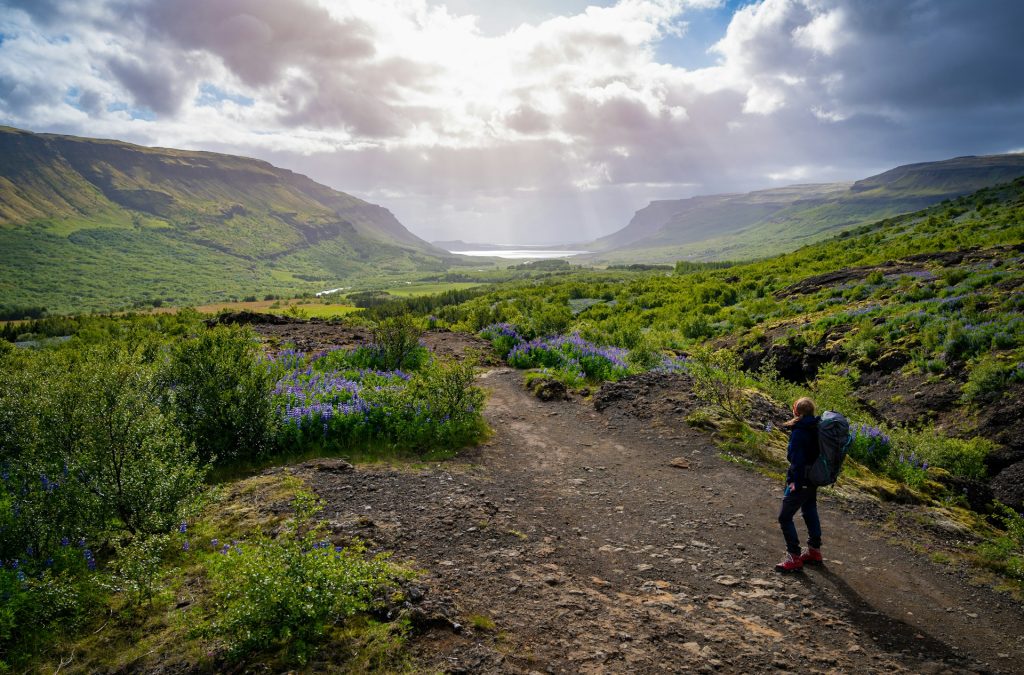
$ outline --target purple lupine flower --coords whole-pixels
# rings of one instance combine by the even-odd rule
[[[178,528],[179,533],[183,534],[187,532],[187,525],[186,521],[183,520],[180,524]]]

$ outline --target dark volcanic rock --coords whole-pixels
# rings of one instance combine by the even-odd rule
[[[351,473],[355,471],[354,466],[348,462],[342,459],[333,458],[316,460],[308,463],[307,466],[321,472],[336,473]]]
[[[1004,447],[996,449],[986,457],[986,465],[990,475],[996,475],[1012,465],[1024,462],[1024,446],[1019,446],[1015,447]]]
[[[970,479],[952,475],[947,475],[940,479],[942,483],[958,494],[962,494],[966,499],[971,509],[980,512],[984,512],[989,509],[994,496],[993,490],[985,481]]]
[[[539,399],[543,401],[562,400],[566,399],[568,395],[567,389],[564,383],[553,379],[542,379],[533,381],[531,385],[532,393]]]
[[[992,482],[992,490],[995,498],[1019,512],[1024,513],[1024,462],[1018,462],[999,473]]]

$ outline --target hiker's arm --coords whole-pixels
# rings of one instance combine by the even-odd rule
[[[790,463],[786,476],[786,484],[793,485],[799,486],[801,482],[805,459],[804,447],[807,434],[806,430],[799,428],[794,428],[791,434],[787,451],[787,458]]]

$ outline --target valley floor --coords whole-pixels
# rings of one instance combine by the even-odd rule
[[[374,550],[393,552],[395,560],[425,571],[412,595],[417,636],[410,642],[421,667],[429,671],[489,673],[572,672],[592,673],[721,672],[1024,672],[1024,609],[1008,597],[970,582],[963,571],[933,562],[896,539],[913,537],[909,530],[885,525],[878,508],[855,500],[823,499],[826,566],[783,578],[771,569],[783,553],[776,517],[781,488],[777,482],[722,459],[708,435],[683,423],[695,403],[671,376],[641,378],[595,396],[598,406],[579,400],[541,402],[524,390],[520,372],[498,367],[480,376],[490,394],[487,417],[495,433],[491,440],[451,461],[417,466],[360,466],[352,474],[318,470],[315,462],[292,468],[326,501],[325,515],[337,538],[360,537]],[[452,352],[465,346],[466,337],[450,334]],[[446,336],[434,334],[432,347],[444,351]]]

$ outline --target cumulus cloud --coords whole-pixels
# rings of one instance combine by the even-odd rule
[[[87,0],[76,2],[0,0],[0,120],[15,126],[260,156],[392,207],[403,221],[426,236],[509,240],[583,240],[617,228],[650,199],[759,187],[791,179],[814,181],[854,178],[898,163],[1019,147],[1024,129],[1024,50],[1018,40],[1024,5],[1013,0],[972,3],[871,0],[761,0],[736,9],[710,51],[715,63],[695,68],[659,58],[659,44],[698,39],[687,31],[687,17],[720,4],[717,0],[625,0],[483,33],[476,18],[427,0]]]

